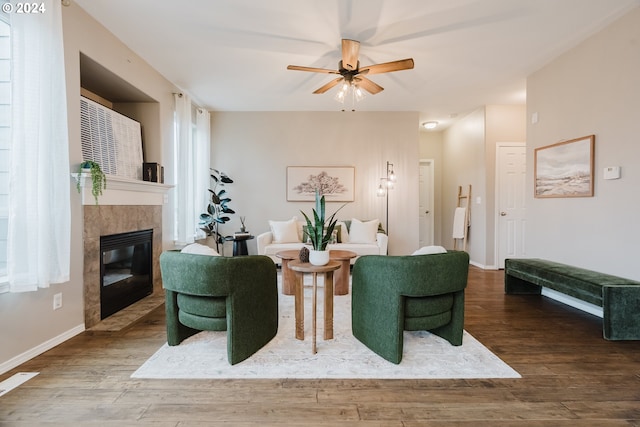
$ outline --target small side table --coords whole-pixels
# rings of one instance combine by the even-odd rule
[[[295,295],[295,290],[296,276],[294,271],[290,269],[288,265],[290,261],[294,260],[299,259],[299,250],[284,250],[276,253],[275,256],[281,259],[281,268],[283,281],[282,292],[285,295]]]
[[[349,291],[350,263],[351,259],[357,256],[356,252],[345,250],[330,250],[330,259],[338,261],[341,263],[341,268],[336,271],[334,277],[335,295],[347,295]]]
[[[316,266],[309,263],[303,263],[299,260],[291,260],[288,264],[288,268],[294,271],[296,275],[297,281],[295,289],[295,321],[296,325],[295,338],[304,341],[304,273],[312,273],[313,277],[312,312],[312,328],[313,332],[312,345],[312,352],[317,354],[316,343],[316,325],[317,321],[316,317],[317,307],[317,273],[324,273],[324,340],[333,339],[333,272],[341,267],[341,262],[329,260],[329,263],[323,266]]]
[[[248,255],[247,243],[246,242],[247,240],[254,239],[254,235],[235,235],[233,236],[229,236],[225,237],[225,241],[233,241],[233,256],[241,256]]]

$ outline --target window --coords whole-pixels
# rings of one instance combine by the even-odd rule
[[[10,133],[11,105],[10,70],[11,51],[10,34],[10,28],[7,15],[3,13],[0,16],[0,290],[6,285],[7,271],[7,239],[8,217],[9,175],[9,155]]]

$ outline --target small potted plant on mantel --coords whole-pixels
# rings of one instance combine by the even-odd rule
[[[83,161],[79,167],[76,187],[78,192],[81,193],[81,183],[83,179],[83,174],[89,174],[92,181],[92,194],[94,197],[96,205],[98,204],[98,196],[102,195],[103,189],[106,189],[106,176],[99,164],[93,161]]]
[[[320,195],[316,189],[315,198],[316,209],[312,209],[313,217],[313,221],[301,210],[307,224],[307,232],[313,249],[309,251],[309,262],[314,265],[326,265],[330,259],[330,253],[326,250],[327,246],[331,239],[337,220],[335,216],[340,209],[346,205],[344,204],[325,221],[325,197]]]

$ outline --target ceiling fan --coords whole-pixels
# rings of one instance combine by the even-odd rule
[[[360,42],[348,39],[342,39],[342,60],[339,61],[338,70],[290,65],[286,68],[289,70],[295,70],[331,74],[337,74],[341,76],[324,85],[313,92],[315,94],[322,94],[342,82],[346,85],[347,88],[351,86],[361,88],[372,94],[376,94],[382,91],[384,88],[364,76],[367,75],[378,74],[409,69],[414,68],[414,62],[412,58],[371,65],[360,68],[359,54]]]

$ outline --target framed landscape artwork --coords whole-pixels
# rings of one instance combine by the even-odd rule
[[[289,166],[287,169],[287,201],[314,201],[316,189],[324,196],[327,202],[346,202],[354,200],[355,167],[346,167],[320,166],[316,167],[302,166]]]
[[[595,135],[591,135],[574,139],[535,149],[534,162],[534,182],[535,188],[534,197],[539,198],[578,197],[592,197],[594,185],[594,155]]]

